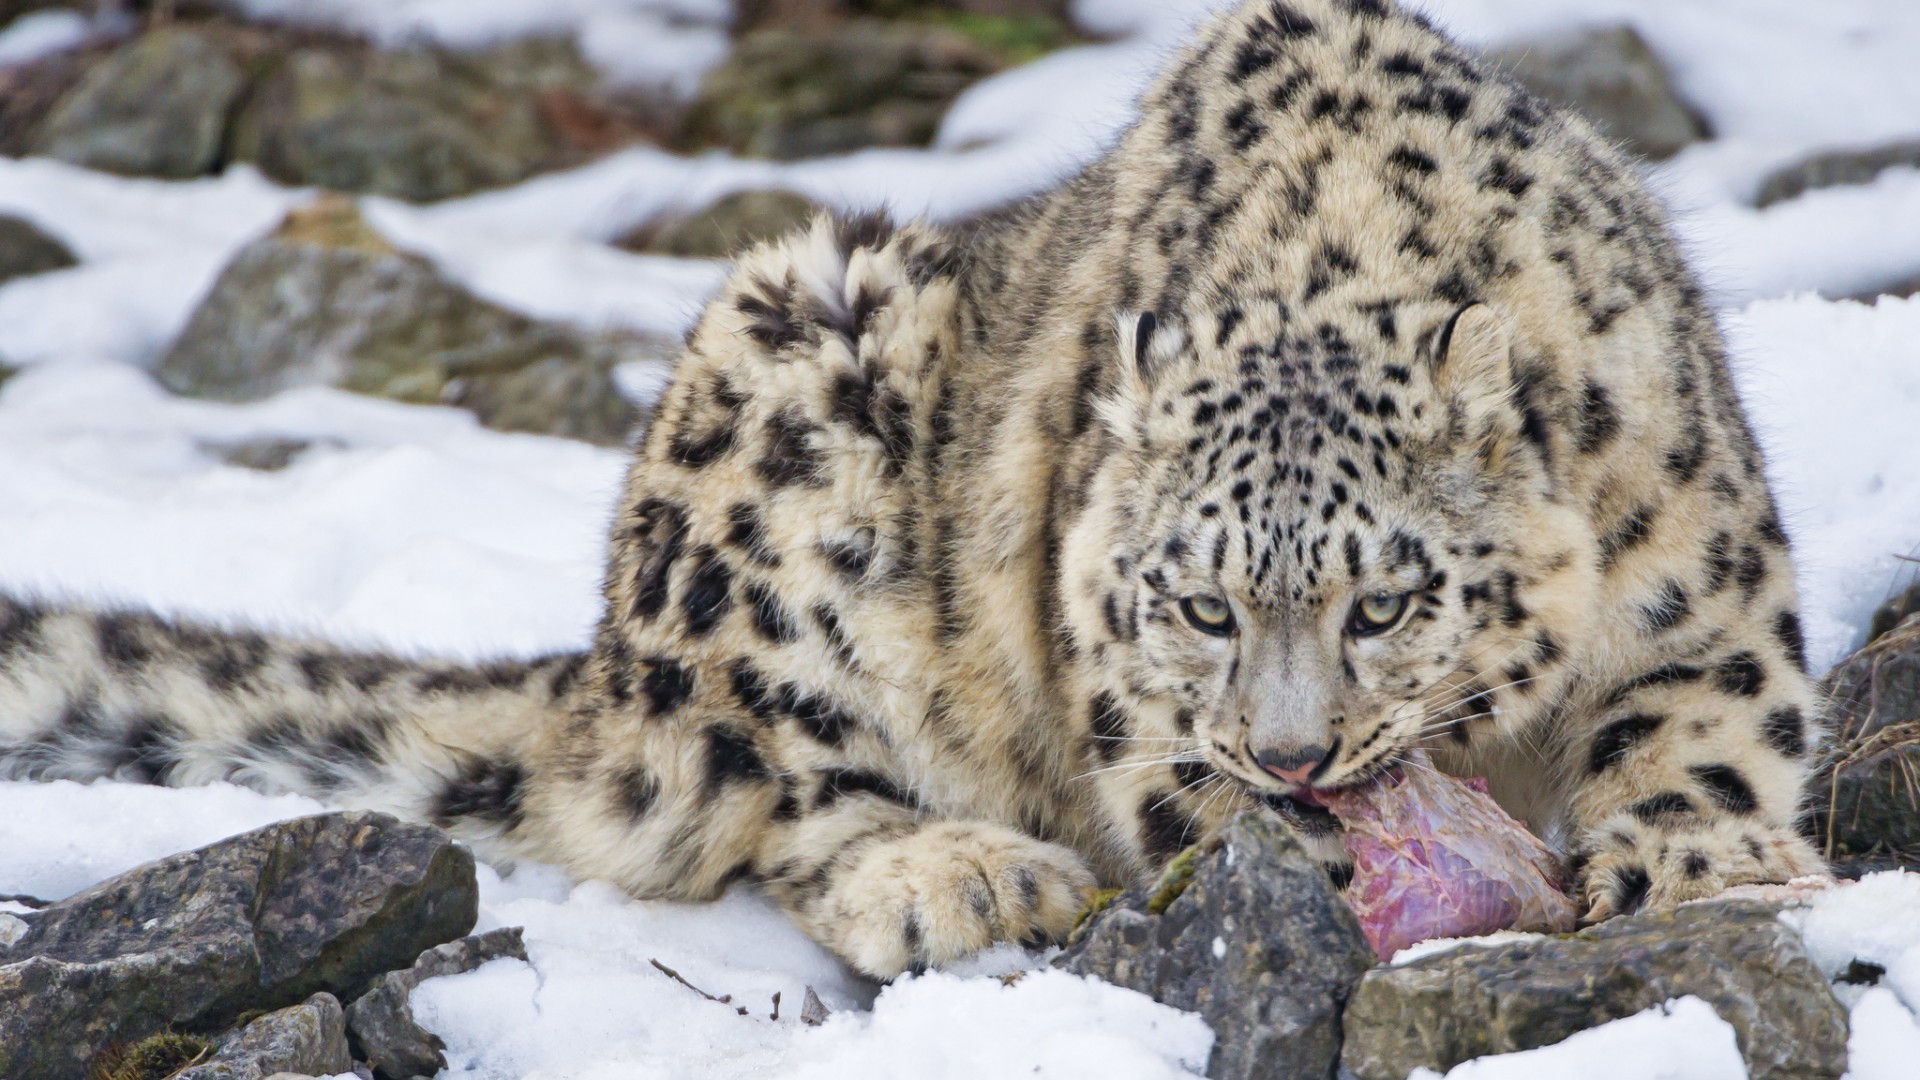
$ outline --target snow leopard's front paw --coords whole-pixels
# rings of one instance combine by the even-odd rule
[[[1590,923],[1643,910],[1668,910],[1686,901],[1710,897],[1734,885],[1781,882],[1825,871],[1824,863],[1809,843],[1790,829],[1736,818],[1676,820],[1671,825],[1622,814],[1593,830],[1581,880],[1588,911],[1583,920]]]
[[[999,942],[1033,943],[1063,940],[1096,884],[1084,861],[1069,849],[994,824],[959,822],[928,825],[902,837],[873,846],[830,889],[827,908],[839,916],[833,931],[838,951],[863,972],[882,978],[952,962]]]

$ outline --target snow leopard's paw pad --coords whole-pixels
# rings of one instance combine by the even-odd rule
[[[875,847],[861,859],[844,882],[834,888],[836,907],[855,914],[851,924],[841,926],[841,952],[864,971],[882,977],[949,963],[1000,942],[1038,944],[1063,940],[1096,884],[1083,859],[1066,847],[1036,840],[999,825],[961,822],[933,825]]]
[[[1669,910],[1687,901],[1711,897],[1734,885],[1781,882],[1824,871],[1824,864],[1808,842],[1789,829],[1736,819],[1676,821],[1669,827],[1624,815],[1595,832],[1595,850],[1585,863],[1581,882],[1588,909],[1583,921],[1589,923],[1642,910]]]

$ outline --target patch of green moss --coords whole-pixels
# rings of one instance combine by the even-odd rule
[[[1111,905],[1124,892],[1120,888],[1096,890],[1087,906],[1078,914],[1072,928],[1072,933],[1076,934],[1092,919]]]
[[[943,12],[934,15],[930,21],[950,29],[1001,56],[1009,64],[1025,64],[1070,43],[1074,37],[1067,26],[1059,20],[1043,16],[1002,16],[963,12]]]
[[[196,1036],[167,1032],[163,1032],[124,1048],[110,1048],[102,1053],[89,1071],[89,1080],[164,1080],[185,1068],[201,1061],[212,1052],[212,1043]]]
[[[0,362],[0,388],[4,388],[6,384],[14,375],[18,373],[18,369],[9,366],[3,362]]]
[[[1174,901],[1187,890],[1194,875],[1200,849],[1197,845],[1183,851],[1171,862],[1163,873],[1147,905],[1147,911],[1154,915],[1162,915]]]

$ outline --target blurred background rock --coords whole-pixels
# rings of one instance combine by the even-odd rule
[[[476,0],[471,33],[456,18],[429,34],[363,0],[0,0],[0,155],[47,158],[118,176],[182,181],[250,167],[277,184],[428,206],[505,189],[635,149],[796,163],[879,148],[931,146],[957,99],[986,78],[1111,33],[1112,25],[1078,25],[1068,0],[647,0],[603,6],[617,16],[526,16],[513,34],[492,30],[503,0]],[[614,371],[626,364],[668,362],[672,338],[631,329],[604,332],[501,307],[449,278],[432,252],[409,251],[343,201],[329,200],[237,253],[176,341],[155,354],[160,382],[177,393],[243,401],[295,385],[331,385],[403,401],[466,406],[491,425],[616,443],[633,430],[647,402],[621,399]],[[1581,111],[1607,136],[1650,160],[1664,160],[1714,135],[1713,118],[1682,94],[1664,58],[1632,24],[1606,23],[1504,42],[1488,58],[1543,96]],[[682,195],[605,236],[612,250],[679,259],[716,259],[799,226],[822,205],[805,192],[730,183]],[[1920,164],[1911,141],[1820,153],[1781,166],[1759,184],[1753,201],[1762,208],[1835,185],[1868,184],[1885,169]],[[30,220],[0,217],[0,281],[74,266],[76,255]],[[1893,274],[1859,294],[1910,293],[1920,279],[1919,255],[1910,274]]]

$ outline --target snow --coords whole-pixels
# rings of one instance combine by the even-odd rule
[[[1901,574],[1911,574],[1911,566],[1897,560],[1920,544],[1920,453],[1907,433],[1920,412],[1920,298],[1881,298],[1872,306],[1802,296],[1754,302],[1725,321],[1738,366],[1736,378],[1768,457],[1768,466],[1788,529],[1796,543],[1809,654],[1815,670],[1823,670],[1859,643],[1862,628]]]
[[[526,655],[585,644],[596,612],[601,533],[621,478],[622,455],[560,440],[487,432],[466,415],[309,389],[248,406],[175,400],[145,375],[233,253],[312,193],[278,187],[247,167],[186,184],[120,179],[42,160],[0,160],[0,211],[26,216],[73,247],[81,266],[0,286],[0,362],[25,369],[0,388],[0,589],[143,606],[427,654]],[[1768,170],[1812,151],[1914,137],[1920,86],[1920,7],[1903,0],[1433,0],[1426,9],[1471,43],[1496,43],[1630,19],[1673,64],[1681,91],[1710,116],[1718,137],[1649,170],[1722,311],[1747,402],[1799,554],[1810,654],[1821,667],[1849,650],[1920,540],[1920,300],[1833,301],[1920,272],[1920,169],[1891,169],[1871,184],[1812,193],[1761,211],[1747,205]],[[706,907],[637,902],[542,866],[482,870],[482,926],[525,925],[530,958],[427,984],[420,996],[461,1074],[504,1077],[1017,1075],[1159,1077],[1200,1072],[1211,1037],[1199,1021],[1112,987],[1034,968],[1045,959],[1007,946],[951,971],[876,988],[850,975],[748,889]],[[946,117],[934,145],[783,164],[637,148],[507,189],[431,206],[363,199],[374,226],[485,296],[538,317],[675,336],[725,274],[720,264],[622,254],[604,242],[651,217],[746,188],[783,187],[833,206],[953,221],[1039,190],[1093,158],[1129,118],[1133,95],[1215,0],[1076,0],[1076,18],[1105,41],[1060,52],[971,88]],[[471,50],[529,33],[570,35],[611,79],[686,92],[722,54],[730,4],[715,0],[244,0],[258,14],[401,41],[428,40]],[[59,897],[140,862],[318,807],[220,786],[186,791],[63,784],[0,784],[0,891]],[[1824,971],[1837,976],[1857,958],[1886,969],[1879,986],[1850,989],[1852,1080],[1893,1080],[1920,1055],[1920,876],[1888,874],[1828,892],[1794,915]],[[1587,1076],[1603,1060],[1609,1077],[1740,1076],[1728,1028],[1697,1000],[1683,999],[1544,1049],[1462,1065],[1449,1077]],[[45,12],[0,28],[0,62],[74,45],[87,23]],[[315,447],[277,474],[226,466],[207,446],[260,436],[307,438]],[[666,978],[650,959],[751,1010],[745,1018]],[[836,1012],[817,1030],[796,1020],[809,984]],[[658,372],[626,371],[624,386],[642,396],[659,390]]]
[[[82,44],[93,34],[94,21],[75,11],[53,10],[26,13],[0,29],[0,68],[23,63],[74,48]]]
[[[741,889],[700,907],[631,901],[605,885],[590,883],[568,890],[550,881],[504,903],[487,894],[511,888],[518,873],[497,889],[483,889],[482,924],[525,925],[530,963],[500,960],[468,975],[430,981],[414,999],[423,1024],[447,1037],[451,1072],[502,1080],[535,1071],[554,1077],[858,1078],[895,1076],[903,1060],[924,1063],[914,1074],[931,1078],[1029,1075],[1167,1078],[1194,1075],[1203,1067],[1213,1038],[1203,1022],[1128,991],[1059,971],[1034,971],[1008,985],[999,978],[940,973],[900,980],[879,993],[853,979],[764,900]],[[805,991],[811,985],[833,1014],[815,1031],[798,1020]],[[708,994],[729,999],[723,1004],[708,1000],[654,967],[656,960]],[[773,1020],[773,994],[780,994],[780,1020]]]
[[[597,609],[604,508],[618,491],[625,455],[567,440],[490,433],[463,411],[404,406],[329,390],[302,390],[249,406],[172,398],[141,372],[118,364],[61,363],[32,368],[7,383],[0,403],[0,588],[107,600],[132,596],[161,611],[268,622],[341,640],[453,655],[528,653],[583,646]],[[313,439],[317,446],[282,472],[267,474],[228,466],[200,446],[265,436]]]
[[[1916,1061],[1920,1061],[1920,1022],[1892,991],[1882,988],[1866,990],[1850,1012],[1849,1065],[1847,1080],[1907,1080],[1911,1075]]]
[[[1744,1080],[1747,1075],[1732,1026],[1720,1018],[1709,1004],[1689,995],[1569,1037],[1558,1044],[1526,1051],[1485,1057],[1463,1063],[1446,1072],[1444,1080],[1535,1080],[1542,1077],[1567,1080]],[[1441,1074],[1417,1068],[1408,1080],[1440,1080]]]
[[[146,364],[156,359],[238,247],[271,228],[304,194],[274,186],[249,167],[237,167],[218,178],[182,183],[112,177],[45,159],[0,160],[0,210],[27,218],[66,243],[82,261],[76,268],[19,280],[0,288],[0,359],[17,366],[55,359]]]
[[[5,853],[0,893],[55,901],[153,859],[192,849],[274,822],[321,812],[326,808],[311,799],[294,795],[269,796],[227,784],[185,790],[118,784],[82,785],[69,780],[42,784],[0,783],[0,851]]]
[[[1913,1063],[1920,1058],[1920,1024],[1914,1015],[1920,1008],[1920,918],[1920,874],[1898,871],[1870,874],[1856,884],[1816,895],[1802,908],[1786,911],[1781,918],[1801,932],[1813,961],[1830,979],[1845,975],[1856,961],[1884,970],[1878,984],[1863,991],[1851,990],[1846,982],[1837,986],[1845,998],[1852,994],[1848,1080],[1903,1080],[1913,1074]]]

